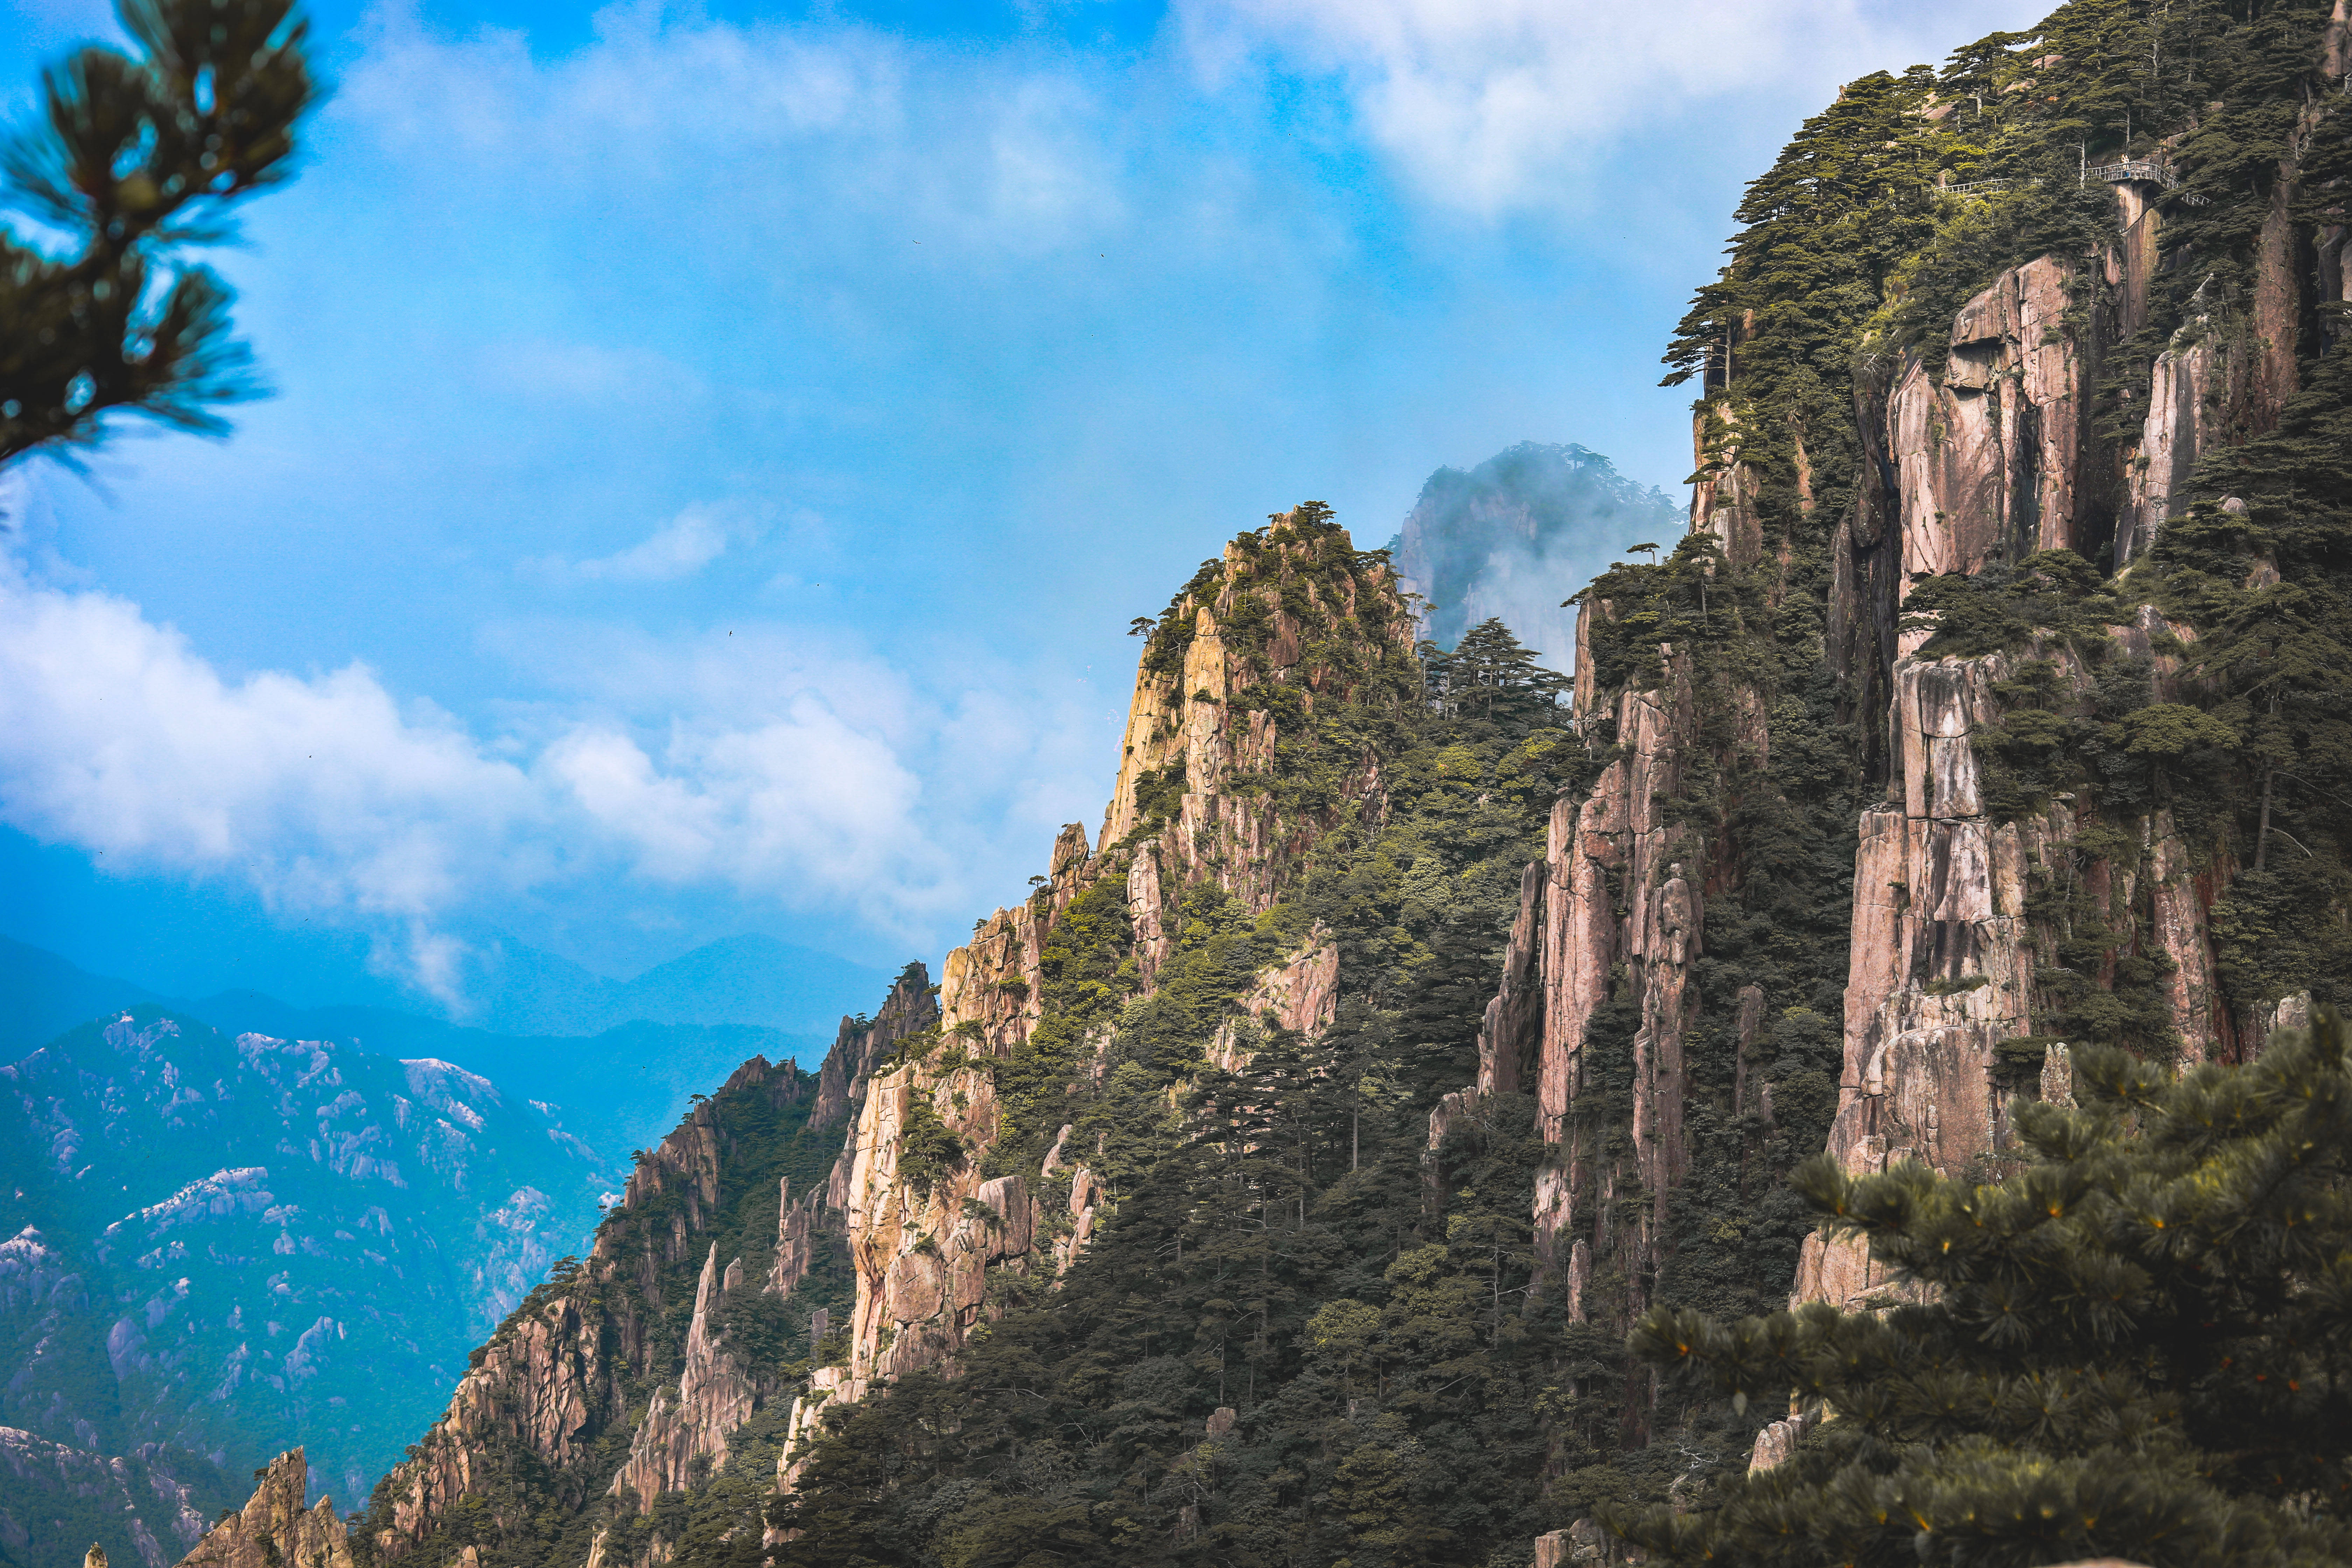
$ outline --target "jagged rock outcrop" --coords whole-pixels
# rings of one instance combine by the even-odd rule
[[[2008,1137],[1994,1050],[2002,1040],[2032,1037],[2046,1007],[2035,974],[2063,932],[2026,919],[2035,889],[2080,871],[2161,961],[2175,1033],[2187,1059],[2234,1058],[2248,1026],[2221,1005],[2210,914],[2231,869],[2226,855],[2184,843],[2163,809],[2122,826],[2137,845],[2134,856],[2077,856],[2071,847],[2081,826],[2063,798],[2034,816],[1997,822],[1985,797],[1978,748],[2011,706],[1995,690],[2032,659],[2048,660],[2077,709],[2088,711],[2095,674],[2076,648],[2042,640],[2016,655],[1921,660],[1926,629],[1904,633],[1889,678],[1885,733],[1898,798],[1863,816],[1855,869],[1850,973],[1844,1002],[1845,1065],[1828,1151],[1857,1173],[1915,1158],[1952,1174],[1994,1158]],[[2228,412],[2215,384],[2215,348],[2187,329],[2154,363],[2137,453],[2086,447],[2075,412],[2101,318],[2090,313],[2087,345],[2060,320],[2070,304],[2064,268],[2047,258],[2013,272],[1968,304],[1953,331],[1953,370],[1941,388],[1912,368],[1888,403],[1887,442],[1902,457],[1902,531],[1885,542],[1895,560],[1875,580],[1898,601],[1920,574],[1972,571],[2040,549],[2091,547],[2079,528],[2101,473],[2118,468],[2128,476],[2114,542],[2118,562],[2146,553],[2179,503],[2188,473]],[[1863,1300],[1878,1286],[1859,1247],[1808,1242],[1795,1291],[1798,1300]],[[2161,650],[2194,632],[2147,609],[2109,634],[2118,652],[2147,659],[2161,699],[2178,701],[2177,660]],[[1866,574],[1846,578],[1858,596]]]
[[[2035,973],[2065,933],[2027,916],[2034,892],[2078,873],[2136,927],[2145,915],[2145,951],[2160,956],[2172,1026],[2184,1062],[2237,1058],[2242,1029],[2220,1002],[2210,913],[2231,868],[2226,858],[2192,855],[2163,809],[2129,823],[2137,853],[2124,858],[2077,855],[2075,814],[2062,801],[2035,815],[1998,823],[1985,806],[1977,742],[2004,717],[1998,688],[2025,658],[2045,658],[2085,704],[2094,675],[2069,648],[2035,647],[2020,655],[1901,661],[1890,726],[1902,782],[1901,804],[1864,813],[1856,862],[1850,975],[1844,1000],[1845,1067],[1828,1151],[1857,1173],[1915,1159],[1950,1174],[1987,1169],[2007,1144],[2006,1105],[2011,1088],[1996,1076],[2001,1042],[2033,1037],[2044,1004]],[[1879,1286],[1858,1245],[1829,1245],[1817,1236],[1807,1242],[1795,1297],[1850,1304]],[[2116,640],[2129,648],[2135,628],[2119,628]]]
[[[1997,723],[2000,706],[1990,689],[2008,674],[2008,659],[1997,656],[1975,660],[1905,661],[1897,668],[1893,727],[1904,789],[1901,805],[1864,814],[1857,854],[1844,1019],[1845,1067],[1829,1147],[1854,1170],[1875,1170],[1911,1158],[1956,1173],[1991,1156],[2005,1142],[2001,1098],[1993,1081],[1994,1048],[2001,1040],[2032,1033],[2034,959],[2025,919],[2029,865],[2039,868],[2071,832],[2071,817],[2062,805],[2044,819],[1993,826],[1982,805],[1971,734]],[[1804,1300],[1854,1300],[1873,1283],[1862,1251],[1850,1246],[1827,1249],[1819,1236],[1808,1240],[1796,1289]]]
[[[737,1111],[762,1108],[772,1115],[814,1104],[829,1072],[843,1087],[842,1114],[869,1058],[876,1026],[848,1026],[816,1079],[759,1057],[744,1064],[656,1148],[643,1154],[590,1254],[572,1277],[542,1288],[479,1350],[441,1418],[379,1487],[371,1516],[373,1554],[394,1562],[431,1537],[455,1507],[497,1485],[523,1454],[590,1495],[633,1492],[642,1509],[725,1463],[730,1436],[769,1392],[717,1337],[718,1308],[729,1291],[748,1289],[739,1260],[722,1260],[702,1236],[727,1198]],[[702,1264],[690,1320],[672,1327],[661,1285],[667,1271],[699,1251]],[[656,1343],[673,1334],[684,1373],[646,1393],[646,1414],[633,1430],[625,1426],[632,1387],[643,1388],[656,1361]],[[618,1474],[587,1475],[601,1436],[617,1426],[630,1433],[628,1456]],[[894,987],[894,1028],[929,1006],[928,989],[918,968]],[[772,1261],[761,1260],[762,1286],[775,1279]]]
[[[1608,1563],[1619,1554],[1612,1547],[1622,1547],[1592,1519],[1581,1519],[1565,1530],[1549,1531],[1537,1538],[1534,1546],[1533,1568],[1570,1568],[1576,1564],[1597,1564]]]
[[[331,1500],[323,1498],[315,1508],[306,1508],[308,1468],[302,1448],[278,1456],[268,1467],[245,1510],[223,1518],[180,1562],[179,1568],[352,1568],[352,1558],[344,1526]]]
[[[701,1273],[685,1349],[685,1367],[674,1395],[667,1387],[656,1390],[645,1418],[633,1436],[630,1458],[613,1482],[612,1495],[635,1497],[641,1512],[649,1512],[662,1492],[686,1489],[725,1464],[729,1436],[750,1416],[756,1403],[755,1378],[728,1351],[717,1345],[713,1312],[722,1290],[717,1244],[713,1243]],[[730,1266],[728,1276],[740,1279],[740,1270]]]
[[[1236,698],[1264,684],[1284,687],[1302,724],[1320,702],[1343,700],[1386,653],[1409,654],[1414,629],[1386,565],[1356,558],[1344,532],[1295,513],[1234,542],[1168,611],[1147,648],[1129,708],[1118,772],[1099,838],[1091,847],[1082,826],[1065,826],[1034,896],[985,920],[941,967],[940,1043],[875,1076],[852,1139],[845,1201],[858,1289],[846,1365],[818,1369],[794,1413],[779,1477],[787,1487],[825,1408],[859,1400],[877,1383],[925,1366],[954,1371],[959,1347],[985,1312],[990,1271],[1060,1274],[1083,1251],[1108,1200],[1098,1176],[1058,1140],[1045,1157],[1069,1194],[1048,1213],[1020,1177],[982,1178],[983,1159],[1003,1131],[991,1063],[1011,1058],[1044,1016],[1044,951],[1076,901],[1100,884],[1123,889],[1139,994],[1152,991],[1179,939],[1177,909],[1188,887],[1213,881],[1254,915],[1275,905],[1319,835],[1346,812],[1377,812],[1381,788],[1378,759],[1368,751],[1342,770],[1332,804],[1314,812],[1285,811],[1263,785],[1290,735],[1271,707],[1246,708]],[[1234,1013],[1307,1032],[1328,1023],[1336,994],[1337,953],[1318,932],[1265,974]],[[916,1122],[945,1131],[965,1152],[950,1163],[908,1158],[907,1130]],[[1349,663],[1317,638],[1318,629],[1349,626],[1359,644]],[[1339,573],[1308,571],[1336,556],[1355,563]],[[1235,1061],[1237,1035],[1220,1032],[1224,1060]]]
[[[1722,545],[1726,560],[1737,569],[1754,565],[1762,552],[1762,529],[1757,502],[1759,479],[1752,466],[1741,460],[1741,435],[1738,412],[1727,406],[1715,406],[1694,423],[1695,476],[1689,525],[1691,531],[1713,534]],[[1587,640],[1580,626],[1577,634],[1580,654]]]
[[[898,976],[872,1018],[846,1018],[814,1077],[754,1057],[695,1108],[658,1146],[643,1153],[578,1271],[541,1288],[478,1352],[441,1418],[379,1488],[369,1519],[373,1555],[389,1563],[427,1543],[467,1500],[498,1499],[495,1508],[529,1508],[509,1479],[524,1458],[578,1508],[600,1498],[631,1499],[644,1515],[666,1494],[689,1489],[728,1466],[738,1430],[779,1388],[773,1365],[753,1364],[729,1344],[723,1326],[730,1300],[745,1292],[789,1298],[816,1267],[822,1248],[842,1246],[845,1203],[858,1149],[852,1132],[880,1063],[937,1026],[939,1014],[926,970],[918,963]],[[796,1194],[790,1175],[764,1180],[777,1204],[771,1252],[724,1258],[708,1233],[742,1204],[745,1138],[760,1139],[759,1157],[775,1159],[780,1123],[797,1146],[820,1149],[830,1176]],[[690,1313],[676,1315],[667,1282],[694,1268]],[[628,1438],[620,1468],[595,1465],[614,1432]]]
[[[774,1255],[762,1288],[768,1294],[788,1296],[806,1276],[814,1260],[820,1193],[796,1201],[792,1194],[789,1176],[779,1180],[779,1219]]]
[[[1749,1474],[1758,1474],[1776,1468],[1792,1458],[1805,1435],[1818,1424],[1818,1415],[1800,1412],[1768,1425],[1758,1434],[1750,1455]]]
[[[1548,823],[1544,858],[1528,868],[1503,960],[1501,982],[1481,1021],[1477,1081],[1432,1111],[1428,1152],[1433,1193],[1449,1138],[1476,1121],[1476,1101],[1498,1094],[1532,1094],[1539,1135],[1555,1151],[1534,1173],[1535,1295],[1557,1295],[1573,1321],[1590,1318],[1589,1283],[1604,1274],[1616,1281],[1604,1322],[1620,1327],[1644,1308],[1672,1252],[1675,1195],[1690,1169],[1688,1036],[1698,1011],[1692,968],[1704,955],[1707,900],[1729,878],[1721,849],[1679,805],[1694,769],[1760,768],[1769,745],[1752,691],[1721,670],[1699,676],[1685,653],[1660,645],[1655,681],[1603,689],[1582,665],[1574,700],[1579,731],[1614,740],[1591,787],[1557,799]],[[1588,1037],[1600,1013],[1614,1005],[1628,1014],[1627,1079],[1609,1090],[1622,1121],[1598,1122],[1582,1107],[1598,1089],[1587,1062]],[[1630,1387],[1623,1405],[1627,1441],[1641,1442],[1649,1420],[1647,1394]],[[1708,701],[1743,719],[1702,734],[1696,689],[1704,682]],[[1769,1086],[1742,1073],[1734,1114],[1770,1102]],[[1580,607],[1580,646],[1591,647],[1592,622],[1614,615],[1607,600],[1589,597]],[[1703,521],[1738,533],[1736,520],[1717,505]],[[1743,995],[1743,1013],[1761,1005]]]
[[[858,1018],[844,1018],[821,1068],[810,1125],[823,1129],[847,1121],[861,1104],[876,1062],[890,1054],[905,1040],[937,1022],[937,1008],[931,998],[928,974],[919,963],[898,975],[870,1022]]]
[[[2221,387],[2215,374],[2215,347],[2197,335],[2208,323],[2201,317],[2176,333],[2173,342],[2158,357],[2150,379],[2148,405],[2137,454],[2126,466],[2127,501],[2117,524],[2114,555],[2119,567],[2145,555],[2167,521],[2183,513],[2189,478],[2217,424]]]

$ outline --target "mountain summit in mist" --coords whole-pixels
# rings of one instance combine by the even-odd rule
[[[1468,627],[1498,616],[1550,667],[1566,672],[1573,665],[1574,615],[1560,603],[1633,543],[1673,541],[1685,525],[1685,509],[1662,491],[1620,476],[1607,458],[1579,446],[1521,442],[1467,471],[1444,467],[1433,473],[1390,548],[1404,584],[1429,603],[1424,636],[1450,648]]]

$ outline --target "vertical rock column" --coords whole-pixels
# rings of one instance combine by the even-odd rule
[[[631,1454],[611,1485],[609,1496],[635,1495],[640,1511],[649,1513],[662,1492],[685,1489],[696,1482],[698,1464],[713,1472],[726,1464],[730,1435],[751,1415],[756,1393],[751,1378],[719,1343],[712,1315],[722,1298],[717,1244],[712,1244],[701,1273],[685,1349],[685,1365],[675,1395],[667,1387],[655,1391],[646,1416],[634,1435]],[[740,1279],[740,1270],[730,1266],[727,1279]]]
[[[1542,1134],[1561,1154],[1537,1175],[1535,1246],[1546,1268],[1566,1262],[1570,1314],[1582,1316],[1580,1284],[1593,1250],[1618,1244],[1637,1297],[1654,1270],[1667,1202],[1688,1165],[1683,1122],[1688,963],[1697,953],[1702,920],[1699,882],[1686,872],[1702,851],[1666,824],[1664,808],[1678,790],[1684,739],[1677,731],[1692,709],[1685,667],[1670,656],[1664,689],[1620,693],[1617,718],[1620,754],[1582,802],[1556,806],[1548,844],[1543,942],[1543,1011],[1535,1083]],[[1619,1173],[1583,1146],[1570,1112],[1582,1089],[1581,1055],[1587,1026],[1607,998],[1619,961],[1640,1003],[1640,1024],[1633,1043],[1633,1169]],[[1612,1217],[1602,1212],[1622,1183],[1648,1194],[1647,1213]]]
[[[1995,826],[1984,812],[1971,735],[2000,717],[1991,688],[2009,673],[2006,657],[1905,662],[1896,668],[1893,726],[1902,780],[1902,803],[1864,813],[1857,852],[1839,1107],[1827,1148],[1851,1173],[1874,1173],[1909,1158],[1957,1175],[2000,1147],[2007,1131],[1992,1068],[1999,1041],[2031,1032],[2033,952],[2024,916],[2028,867],[2073,828],[2063,805],[2042,818]],[[1804,1243],[1794,1299],[1849,1305],[1882,1284],[1858,1242],[1827,1243],[1817,1234]]]
[[[244,1510],[226,1516],[181,1561],[179,1568],[352,1568],[352,1559],[344,1527],[330,1500],[322,1498],[315,1509],[306,1509],[307,1463],[303,1450],[298,1447],[273,1459]],[[101,1568],[104,1553],[96,1553]]]

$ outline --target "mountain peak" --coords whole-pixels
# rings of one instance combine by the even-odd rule
[[[1470,626],[1498,617],[1549,667],[1566,672],[1573,664],[1574,616],[1561,603],[1592,578],[1634,536],[1676,531],[1684,522],[1683,508],[1662,491],[1621,476],[1609,458],[1580,445],[1522,441],[1467,470],[1444,466],[1433,472],[1391,547],[1401,576],[1428,605],[1423,635],[1449,648]]]

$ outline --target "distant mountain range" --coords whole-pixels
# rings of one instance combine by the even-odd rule
[[[456,1063],[546,1109],[568,1132],[615,1159],[661,1136],[674,1124],[690,1095],[753,1055],[813,1060],[830,1041],[838,1020],[884,991],[887,979],[835,959],[760,936],[714,942],[627,982],[610,981],[519,945],[512,962],[518,980],[499,1012],[517,1026],[503,1030],[458,1025],[385,1007],[358,1005],[299,1008],[255,991],[227,991],[199,999],[164,997],[130,980],[89,973],[54,952],[0,937],[0,1062],[22,1055],[79,1024],[135,1005],[159,1005],[235,1036],[250,1031],[279,1037],[343,1042],[393,1057],[432,1057]],[[816,1026],[788,1029],[767,1019],[816,1019]],[[531,974],[547,981],[534,988],[519,978]]]
[[[840,1017],[867,1004],[887,985],[889,976],[820,952],[748,933],[713,942],[625,981],[607,978],[555,955],[505,938],[487,943],[467,975],[473,1003],[464,1027],[488,1034],[532,1037],[588,1037],[630,1023],[752,1026],[828,1041]],[[247,1006],[269,1001],[256,992],[226,991],[200,1000],[166,995],[131,980],[89,973],[53,952],[0,936],[0,1058],[41,1044],[62,1030],[103,1012],[142,1002],[164,1002],[209,1019],[211,1008]],[[301,1008],[306,1016],[366,1016],[379,1028],[462,1027],[445,1021],[378,1006]]]
[[[618,1165],[560,1127],[550,1111],[446,1061],[222,1031],[150,1004],[79,1026],[0,1070],[0,1424],[27,1439],[0,1438],[11,1494],[49,1493],[17,1529],[62,1527],[126,1457],[142,1470],[97,1537],[126,1563],[164,1568],[194,1543],[194,1531],[240,1490],[226,1483],[299,1435],[320,1484],[353,1507],[463,1373],[466,1352],[586,1236],[620,1178]],[[33,1558],[80,1552],[78,1535]]]
[[[173,999],[129,979],[90,973],[47,949],[0,939],[0,1564],[68,1561],[96,1539],[125,1567],[169,1568],[221,1506],[242,1498],[244,1470],[296,1436],[308,1446],[313,1480],[352,1508],[463,1373],[465,1352],[590,1230],[634,1149],[656,1143],[700,1091],[753,1056],[815,1060],[841,1016],[886,989],[870,971],[769,939],[748,935],[710,944],[628,981],[614,981],[515,942],[488,949],[486,1015],[508,1029],[469,1026],[373,1005],[299,1008],[256,990]]]
[[[1630,546],[1652,542],[1671,548],[1686,523],[1684,504],[1618,474],[1607,458],[1578,446],[1523,442],[1465,471],[1444,467],[1433,473],[1390,548],[1406,585],[1429,602],[1424,635],[1449,649],[1470,626],[1498,617],[1548,666],[1566,673],[1574,667],[1574,612],[1561,605]]]
[[[714,941],[623,982],[599,975],[576,963],[506,937],[483,943],[466,972],[467,1023],[490,1032],[528,1036],[589,1036],[628,1023],[758,1026],[830,1037],[840,1018],[886,990],[890,976],[823,952],[761,935],[744,934]]]

